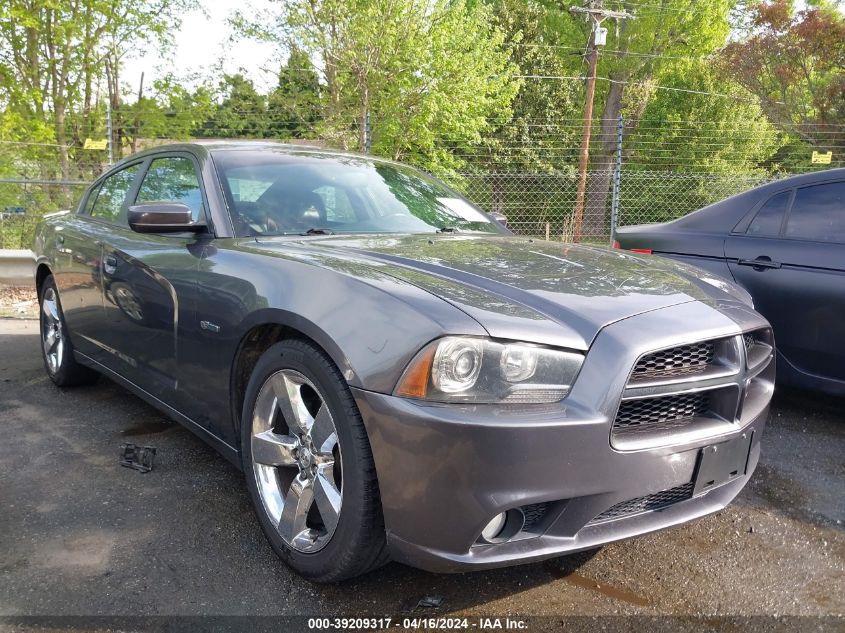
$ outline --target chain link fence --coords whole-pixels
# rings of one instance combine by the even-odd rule
[[[618,226],[668,221],[682,216],[717,201],[770,181],[772,176],[627,170],[620,172],[619,192],[615,195],[612,186],[613,171],[592,171],[588,173],[587,192],[583,224],[583,239],[593,242],[608,242],[612,229],[612,210],[615,196],[618,204]],[[570,241],[573,234],[573,219],[577,190],[577,175],[573,173],[496,172],[492,173],[464,173],[445,178],[466,196],[488,211],[506,216],[509,228],[519,234]]]
[[[36,224],[43,214],[72,207],[82,194],[87,183],[80,181],[31,180],[20,179],[0,179],[0,249],[30,249]]]
[[[717,201],[768,181],[772,176],[628,170],[622,169],[617,195],[611,187],[613,171],[593,171],[588,173],[587,197],[583,223],[583,240],[602,244],[609,242],[612,229],[612,206],[618,202],[618,226],[665,221],[679,217]],[[519,234],[571,242],[574,233],[573,218],[577,188],[577,176],[574,172],[538,173],[509,171],[503,172],[449,174],[443,179],[487,211],[504,215],[510,229]],[[36,223],[43,213],[73,206],[82,194],[86,183],[78,181],[16,180],[0,180],[0,249],[29,248]]]

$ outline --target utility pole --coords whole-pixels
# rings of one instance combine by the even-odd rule
[[[582,142],[579,157],[579,165],[578,184],[574,214],[574,241],[579,242],[582,237],[587,177],[587,171],[589,163],[589,151],[598,57],[598,47],[606,45],[607,29],[601,26],[602,22],[609,18],[617,20],[635,17],[625,11],[608,10],[603,8],[603,0],[587,0],[587,5],[583,7],[570,7],[572,13],[584,15],[586,20],[590,22],[592,26],[588,44],[589,52],[589,69],[587,79],[584,114],[584,121]]]
[[[113,129],[110,96],[106,100],[106,125],[107,139],[108,161],[110,167],[114,161],[113,142]]]
[[[133,134],[131,144],[131,152],[135,153],[137,149],[137,143],[140,131],[141,107],[141,101],[143,97],[144,73],[142,70],[140,77],[135,120]]]
[[[366,112],[364,124],[364,145],[363,150],[365,154],[369,154],[371,150],[372,134],[371,121],[370,116],[370,112],[368,109]]]
[[[610,235],[610,246],[612,247],[615,241],[620,205],[620,199],[622,156],[622,149],[624,137],[624,118],[620,112],[617,124],[617,133],[616,158],[614,167],[611,210]]]

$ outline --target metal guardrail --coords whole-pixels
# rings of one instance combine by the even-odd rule
[[[31,250],[0,250],[0,284],[28,286],[34,284],[34,256]]]

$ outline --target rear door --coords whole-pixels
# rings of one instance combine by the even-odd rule
[[[801,372],[845,381],[845,250],[845,181],[832,181],[774,193],[757,211],[744,233],[730,235],[725,246],[730,268],[736,280],[752,294],[757,308],[773,325],[780,353]]]
[[[121,221],[113,227],[103,247],[104,342],[110,351],[109,366],[161,400],[189,414],[182,405],[179,388],[183,376],[180,370],[180,340],[186,328],[192,329],[195,322],[197,270],[207,238],[192,233],[148,234],[132,232],[127,221],[128,206],[144,202],[181,202],[191,207],[195,220],[205,218],[206,205],[195,160],[190,154],[173,153],[156,155],[146,161],[140,177],[131,191],[121,212]]]

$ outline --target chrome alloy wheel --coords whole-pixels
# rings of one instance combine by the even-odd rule
[[[283,369],[269,376],[261,387],[253,409],[251,443],[252,462],[258,490],[265,510],[286,544],[299,552],[312,553],[319,551],[330,541],[338,524],[342,499],[341,462],[337,434],[333,419],[325,400],[311,381],[298,371]]]
[[[58,298],[54,287],[49,287],[45,290],[42,302],[41,335],[43,348],[49,371],[52,375],[59,371],[64,357],[65,349],[64,333],[60,316]]]

